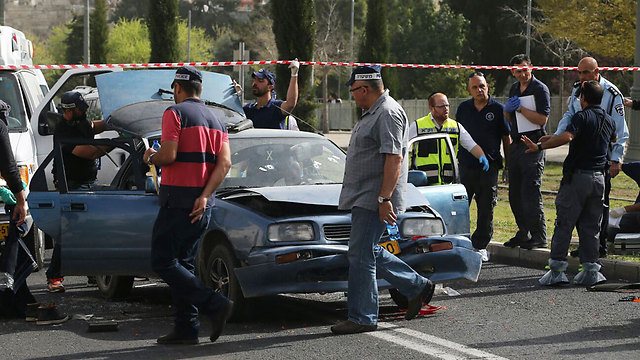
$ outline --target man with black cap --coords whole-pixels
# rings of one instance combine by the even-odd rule
[[[62,114],[56,126],[54,134],[54,144],[63,139],[93,139],[95,134],[102,133],[105,129],[104,120],[88,121],[86,114],[89,107],[81,93],[74,91],[68,91],[61,95],[60,106]],[[67,190],[87,189],[96,182],[98,169],[96,160],[113,149],[109,146],[63,144],[61,146]],[[49,292],[64,292],[63,279],[60,266],[60,244],[56,242],[52,256],[51,263],[46,273]],[[59,187],[58,173],[57,169],[58,165],[55,158],[52,171],[55,185]]]
[[[233,303],[218,292],[206,286],[194,273],[195,268],[194,261],[200,237],[209,224],[216,189],[224,179],[231,165],[230,150],[227,130],[222,120],[216,117],[200,98],[202,87],[202,73],[193,66],[185,66],[178,69],[171,85],[176,105],[168,107],[162,117],[161,148],[157,152],[150,148],[144,153],[144,162],[162,168],[162,176],[159,194],[160,209],[153,228],[151,254],[152,268],[171,288],[175,315],[174,330],[168,334],[157,339],[158,344],[197,344],[200,324],[198,317],[199,310],[211,319],[212,331],[209,339],[213,342],[219,337],[232,310]]]
[[[261,69],[252,73],[253,80],[252,91],[253,95],[256,96],[256,102],[247,104],[243,108],[246,116],[253,121],[254,128],[289,129],[294,130],[298,130],[297,125],[292,117],[288,117],[296,106],[298,98],[298,80],[299,61],[296,59],[290,62],[291,76],[286,99],[285,101],[275,99],[275,85],[276,79],[274,73],[266,69]]]
[[[377,273],[410,300],[405,318],[409,320],[416,317],[423,304],[429,302],[434,292],[434,285],[430,280],[422,276],[401,260],[378,245],[387,224],[394,224],[397,219],[396,214],[405,211],[405,192],[408,169],[407,153],[409,124],[404,109],[385,91],[379,66],[364,66],[354,69],[347,84],[357,105],[364,110],[362,116],[354,128],[347,153],[343,185],[339,201],[339,209],[351,211],[352,225],[349,242],[348,257],[349,264],[348,287],[348,319],[331,327],[332,333],[347,334],[373,331],[377,329],[378,311]]]

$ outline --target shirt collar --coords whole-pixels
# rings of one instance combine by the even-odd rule
[[[376,111],[385,100],[386,102],[387,97],[389,97],[389,91],[387,88],[383,93],[374,103],[371,107],[363,112],[362,116],[366,115],[367,114],[372,114],[376,112]]]

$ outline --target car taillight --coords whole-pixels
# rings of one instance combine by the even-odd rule
[[[438,243],[433,243],[429,245],[429,251],[431,252],[435,252],[440,251],[449,250],[453,249],[453,246],[451,242],[436,242]]]
[[[28,167],[25,165],[21,165],[23,166],[18,166],[21,180],[26,184],[30,183],[29,182],[29,176]]]

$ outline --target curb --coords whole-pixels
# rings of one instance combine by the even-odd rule
[[[513,265],[543,270],[548,263],[550,253],[550,249],[538,249],[526,250],[518,248],[509,248],[498,242],[492,242],[486,247],[490,254],[490,261],[504,264]],[[618,280],[622,280],[635,283],[640,281],[640,263],[618,260],[612,260],[604,258],[600,260],[602,267],[601,271],[609,281],[614,282]],[[579,262],[579,258],[568,257],[568,272],[573,273],[577,273]]]

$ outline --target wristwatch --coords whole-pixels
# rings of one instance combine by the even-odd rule
[[[378,203],[381,204],[384,202],[392,201],[391,200],[391,198],[387,198],[380,196],[378,198]]]
[[[151,161],[153,156],[154,156],[158,153],[153,153],[151,154],[150,154],[147,160],[147,164],[149,165],[153,165],[152,161]]]
[[[541,142],[539,142],[535,145],[537,145],[538,151],[543,151],[542,145]]]

